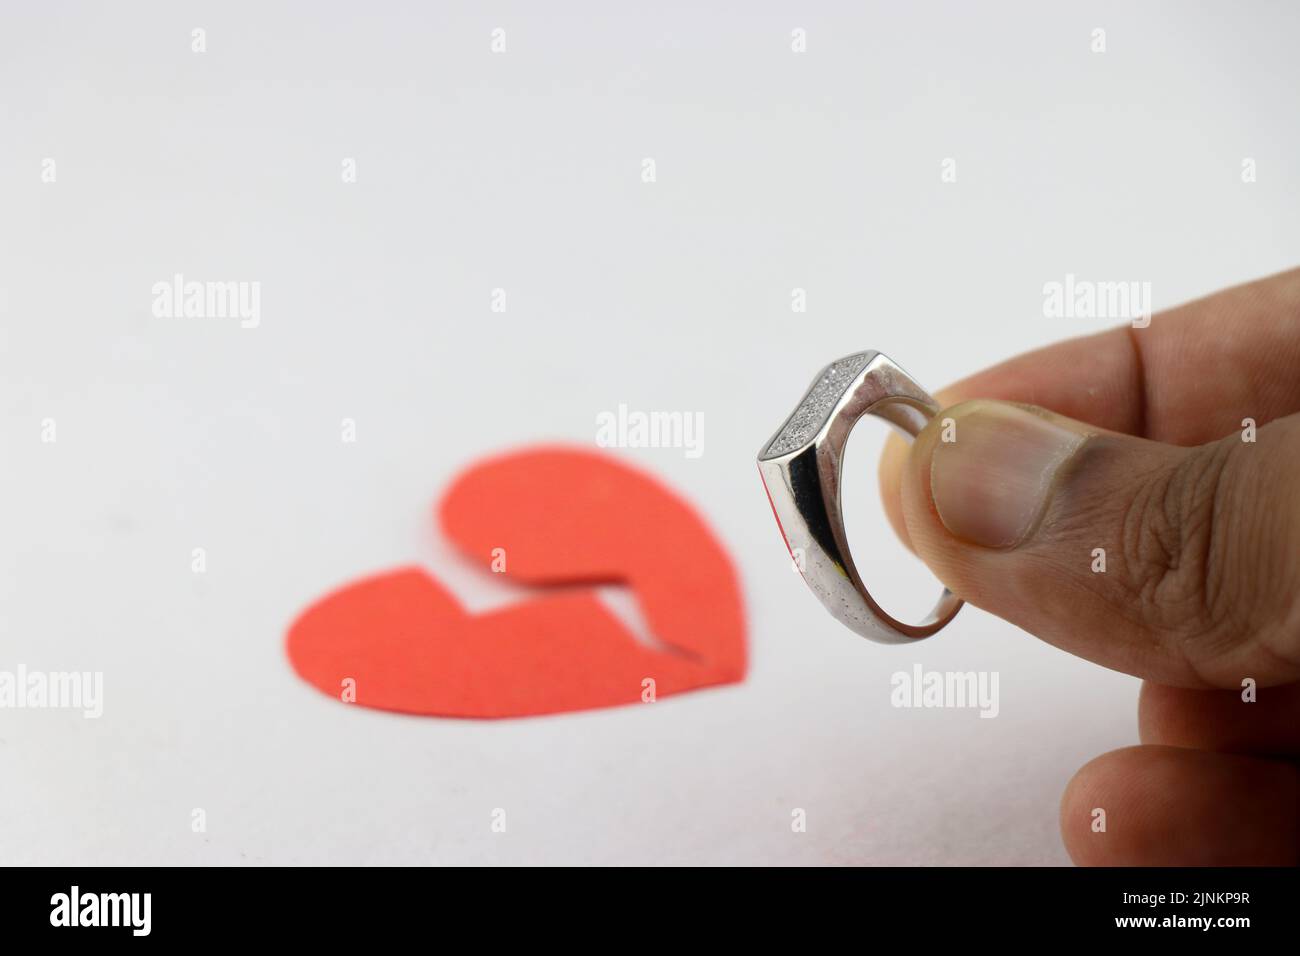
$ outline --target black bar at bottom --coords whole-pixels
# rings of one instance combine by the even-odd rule
[[[848,932],[865,943],[899,934],[929,943],[949,938],[976,941],[1094,937],[1185,940],[1195,935],[1224,944],[1291,935],[1296,925],[1296,870],[1200,869],[748,869],[648,871],[563,869],[540,873],[532,869],[35,868],[4,870],[0,912],[5,940],[145,943],[152,941],[244,942],[282,934],[297,944],[383,937],[427,939],[429,948],[451,944],[462,932],[492,943],[509,930],[535,932],[539,941],[556,935],[652,946],[683,942],[679,927],[696,924],[733,944],[752,934],[759,939],[782,929],[813,939]]]

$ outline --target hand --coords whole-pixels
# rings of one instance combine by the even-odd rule
[[[1065,844],[1076,863],[1099,865],[1296,864],[1300,808],[1300,385],[1300,269],[1155,315],[1146,328],[1119,328],[1033,352],[971,377],[936,396],[945,408],[910,446],[892,437],[881,462],[881,485],[890,520],[902,538],[956,595],[1075,655],[1145,679],[1138,708],[1141,745],[1104,754],[1077,771],[1062,799],[1061,824]],[[1093,832],[1093,807],[1106,813],[1106,833]]]

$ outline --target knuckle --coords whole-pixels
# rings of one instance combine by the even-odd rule
[[[1226,498],[1231,495],[1237,454],[1232,443],[1225,441],[1190,450],[1180,463],[1139,482],[1134,493],[1125,501],[1120,533],[1126,583],[1149,626],[1164,633],[1198,641],[1207,654],[1222,649],[1222,643],[1238,632],[1237,576],[1233,572],[1233,551],[1224,533],[1223,510]]]
[[[1267,672],[1271,682],[1300,680],[1300,488],[1293,477],[1300,472],[1300,414],[1260,428],[1257,442],[1243,442],[1235,435],[1201,447],[1181,449],[1102,436],[1089,441],[1072,467],[1046,520],[1041,556],[1080,585],[1036,598],[1064,614],[1104,604],[1107,612],[1100,616],[1125,644],[1120,658],[1158,661],[1164,679],[1189,685],[1236,686],[1242,677]],[[1101,544],[1102,566],[1080,573],[1079,546]]]

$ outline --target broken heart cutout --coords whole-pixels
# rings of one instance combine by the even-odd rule
[[[578,584],[485,613],[470,614],[447,589],[421,568],[406,567],[359,580],[324,597],[302,612],[289,629],[286,649],[297,674],[323,692],[370,707],[416,714],[487,718],[511,717],[609,707],[743,679],[746,667],[745,624],[738,580],[725,550],[691,507],[664,485],[608,456],[584,450],[542,447],[507,454],[472,466],[455,480],[441,501],[439,514],[444,532],[461,551],[488,569],[494,558],[504,558],[506,578],[534,587]],[[596,586],[611,583],[630,586],[661,649],[640,642],[597,596]]]

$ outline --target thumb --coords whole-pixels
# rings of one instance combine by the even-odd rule
[[[982,400],[961,403],[935,416],[906,455],[888,455],[882,466],[882,488],[899,493],[909,543],[952,592],[1061,648],[1104,665],[1158,682],[1186,686],[1238,687],[1247,676],[1267,685],[1300,679],[1300,489],[1293,480],[1300,468],[1300,415],[1274,421],[1253,435],[1236,433],[1206,446],[1184,448],[1101,430],[1034,407]]]

